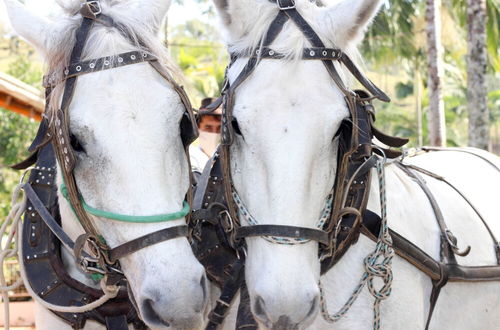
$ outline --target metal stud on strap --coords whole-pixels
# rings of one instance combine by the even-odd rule
[[[296,5],[295,0],[276,0],[276,2],[280,10],[288,10],[295,9],[296,7]]]

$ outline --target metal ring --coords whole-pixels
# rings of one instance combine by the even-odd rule
[[[19,182],[19,184],[22,184],[24,181],[25,177],[27,174],[29,172],[35,169],[35,167],[30,167],[26,169],[23,173]]]
[[[219,213],[219,217],[223,215],[226,215],[227,222],[229,226],[228,226],[229,228],[224,230],[226,231],[224,232],[228,233],[232,232],[234,229],[234,222],[228,210],[224,210],[220,212]]]
[[[375,149],[376,149],[381,152],[382,156],[383,156],[382,163],[382,164],[386,164],[388,159],[386,154],[385,153],[383,149],[375,145],[372,145],[372,148]]]

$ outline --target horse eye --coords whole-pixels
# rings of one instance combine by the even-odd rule
[[[71,146],[74,151],[78,153],[84,153],[86,152],[84,148],[78,139],[75,135],[71,134],[70,136],[70,140]]]
[[[242,136],[242,135],[238,122],[234,117],[231,122],[234,132],[241,136]]]

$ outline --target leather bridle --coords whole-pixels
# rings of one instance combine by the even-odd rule
[[[224,186],[228,208],[228,228],[235,228],[229,232],[229,240],[235,249],[240,249],[244,238],[249,237],[268,236],[316,241],[322,243],[321,259],[331,257],[335,248],[331,244],[338,222],[355,222],[354,227],[359,226],[362,211],[366,206],[366,194],[369,189],[360,189],[358,193],[351,193],[349,202],[344,193],[352,188],[356,180],[368,182],[370,169],[375,165],[376,156],[372,156],[370,126],[373,119],[370,101],[376,98],[386,102],[390,101],[387,95],[379,89],[368,79],[361,72],[344,52],[335,48],[327,48],[312,28],[295,8],[295,2],[291,0],[270,1],[278,4],[279,12],[272,22],[259,48],[254,50],[248,50],[240,54],[233,54],[230,66],[239,58],[248,56],[248,62],[232,84],[226,79],[225,88],[222,93],[224,102],[222,124],[222,139],[220,155],[223,170]],[[343,94],[350,113],[350,122],[354,122],[349,129],[350,136],[345,139],[349,141],[344,147],[344,152],[340,157],[334,191],[333,211],[329,220],[320,228],[309,228],[280,225],[260,225],[242,226],[239,220],[238,211],[234,196],[235,192],[231,177],[230,148],[234,139],[234,130],[232,126],[235,95],[238,88],[253,72],[262,59],[283,59],[284,55],[273,50],[271,45],[288,21],[293,22],[313,46],[303,50],[303,60],[318,60],[323,63],[333,81]],[[362,92],[355,92],[346,87],[332,61],[341,62],[372,95]],[[395,139],[396,144],[402,145],[407,141]],[[361,169],[355,172],[348,173],[353,169]],[[351,218],[351,220],[341,220],[344,218]]]
[[[25,161],[12,167],[19,169],[24,169],[41,171],[53,170],[51,177],[55,175],[55,166],[52,162],[50,154],[55,153],[61,171],[64,184],[64,194],[85,232],[74,242],[64,231],[49,205],[45,195],[41,196],[32,187],[41,181],[31,179],[22,186],[28,199],[33,219],[39,217],[61,244],[74,254],[77,262],[86,273],[102,276],[108,285],[116,285],[125,281],[118,260],[146,247],[175,238],[191,236],[187,225],[174,226],[148,234],[113,248],[109,247],[94,225],[88,206],[83,202],[73,172],[76,162],[76,156],[71,143],[69,108],[75,91],[78,78],[82,75],[139,63],[148,63],[165,79],[170,83],[179,96],[185,109],[180,125],[181,137],[189,163],[188,145],[198,137],[196,121],[188,98],[183,88],[176,83],[171,76],[154,55],[147,51],[147,47],[139,40],[139,44],[144,51],[134,51],[90,60],[82,61],[82,56],[88,37],[93,26],[99,24],[116,28],[129,40],[133,40],[112,18],[102,13],[100,2],[87,0],[82,6],[78,14],[82,16],[82,23],[76,31],[76,39],[68,65],[64,71],[62,79],[56,79],[50,74],[44,77],[47,99],[47,113],[51,92],[57,84],[64,84],[64,91],[59,109],[51,120],[45,114],[30,151],[34,154]],[[154,217],[156,221],[166,221],[184,218],[189,223],[190,212],[189,207],[192,203],[192,175],[190,175],[190,183],[182,211],[166,215]],[[153,222],[150,217],[140,217],[128,216],[129,222]],[[35,168],[29,167],[38,161],[44,165]],[[53,186],[55,177],[47,183]],[[110,214],[103,211],[96,214]],[[44,159],[39,161],[41,154]]]
[[[193,207],[193,231],[198,239],[193,240],[195,253],[206,268],[208,276],[222,288],[222,294],[211,314],[207,329],[217,329],[223,321],[233,299],[240,289],[240,305],[238,313],[237,329],[258,329],[251,315],[249,298],[242,274],[246,255],[244,239],[248,237],[282,238],[271,242],[280,244],[284,241],[292,244],[311,240],[319,242],[319,253],[322,274],[330,270],[356,241],[361,233],[377,243],[381,230],[381,217],[366,208],[370,186],[371,170],[379,160],[376,154],[389,158],[398,158],[402,152],[372,146],[373,137],[389,147],[399,148],[405,145],[409,140],[386,135],[373,126],[375,119],[375,111],[371,101],[375,99],[388,102],[389,98],[359,71],[347,55],[339,49],[326,48],[319,37],[296,9],[294,0],[269,0],[278,5],[279,11],[258,48],[232,55],[229,67],[239,58],[248,58],[246,65],[234,81],[230,83],[227,76],[221,98],[209,107],[208,113],[223,104],[222,143],[218,152],[209,162],[199,180]],[[245,219],[249,226],[241,226],[240,213],[249,211],[241,207],[242,202],[234,187],[231,175],[230,150],[235,134],[233,111],[237,89],[253,72],[262,59],[284,59],[285,55],[274,51],[271,45],[289,19],[302,32],[312,46],[303,50],[302,60],[321,60],[335,84],[343,94],[351,116],[344,121],[336,135],[339,139],[339,147],[336,177],[333,189],[333,200],[331,218],[321,228],[306,228],[291,226],[259,225]],[[490,234],[499,265],[500,261],[500,243],[490,229],[485,220],[464,194],[442,177],[420,168],[405,164],[400,161],[395,162],[401,170],[418,183],[430,201],[441,232],[441,260],[435,260],[414,244],[391,229],[388,233],[392,236],[394,252],[430,277],[433,286],[426,326],[428,329],[441,288],[448,282],[500,281],[500,266],[458,266],[454,256],[467,254],[471,249],[459,250],[456,237],[449,230],[433,195],[417,172],[441,181],[453,188],[474,210]],[[345,86],[332,61],[341,63],[369,91],[351,91]],[[468,152],[487,161],[480,154]],[[236,251],[235,255],[231,255],[230,250]],[[425,152],[435,150],[427,148]]]

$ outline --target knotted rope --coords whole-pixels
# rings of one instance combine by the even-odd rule
[[[27,200],[25,196],[21,194],[22,185],[20,183],[14,190],[11,201],[12,208],[7,217],[0,227],[0,264],[2,268],[0,272],[0,289],[2,300],[4,307],[4,325],[7,330],[9,329],[10,320],[9,313],[9,297],[8,292],[19,288],[22,284],[22,278],[18,278],[15,283],[8,285],[7,284],[4,265],[8,259],[17,257],[18,253],[18,238],[21,219],[25,209]]]
[[[387,223],[387,206],[385,174],[384,168],[385,162],[382,160],[377,162],[377,171],[380,189],[381,217],[382,221],[380,231],[375,250],[364,259],[364,263],[365,271],[359,283],[348,300],[338,312],[334,314],[329,314],[325,296],[325,292],[321,282],[319,283],[321,304],[321,312],[324,319],[329,323],[334,323],[341,319],[350,309],[358,297],[365,285],[367,285],[368,290],[375,299],[373,307],[374,313],[373,329],[380,330],[380,306],[381,302],[390,296],[393,277],[392,270],[392,260],[394,256],[394,251],[392,247],[392,241]],[[379,290],[376,289],[373,282],[376,277],[381,278],[384,284]]]

